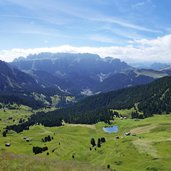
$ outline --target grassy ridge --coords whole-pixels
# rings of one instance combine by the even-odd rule
[[[171,115],[156,115],[156,116],[140,120],[122,119],[116,118],[112,125],[118,125],[119,129],[119,132],[114,134],[110,134],[103,132],[102,127],[107,124],[101,123],[93,125],[82,125],[66,124],[65,126],[57,127],[45,127],[41,125],[35,125],[30,127],[30,130],[22,132],[18,134],[12,131],[8,132],[7,137],[0,137],[0,170],[74,170],[104,170],[109,163],[112,170],[123,171],[130,171],[134,170],[145,171],[158,171],[160,170],[167,171],[171,170],[171,140],[170,136],[171,126]],[[14,117],[19,118],[31,113],[25,109],[20,111],[5,111],[7,112],[0,111],[0,127],[1,129],[7,125],[12,123],[12,120],[8,120],[7,113],[11,113]],[[92,137],[96,140],[101,137],[106,137],[106,142],[99,148],[93,148],[90,152],[90,140]],[[34,155],[32,151],[32,146],[39,146],[41,147],[48,146],[49,155],[45,152],[41,154]],[[40,140],[47,135],[53,136],[53,140],[45,143]],[[130,132],[137,135],[135,136],[124,136],[124,132]],[[32,140],[28,143],[22,138],[28,137]],[[6,142],[11,142],[11,147],[5,147]],[[123,110],[121,114],[125,114]],[[115,138],[119,135],[119,139]],[[72,157],[74,153],[74,160]]]

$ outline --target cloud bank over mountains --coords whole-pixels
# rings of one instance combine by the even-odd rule
[[[92,53],[100,55],[102,57],[110,56],[114,58],[118,58],[125,61],[130,63],[133,62],[171,62],[171,34],[169,34],[164,36],[155,38],[156,39],[142,39],[130,41],[129,40],[128,45],[122,46],[106,46],[98,47],[82,46],[78,47],[69,45],[64,45],[53,47],[49,47],[35,48],[25,49],[15,48],[7,50],[0,50],[0,59],[8,62],[13,60],[14,58],[22,56],[25,57],[30,54],[37,54],[43,52],[50,52],[55,53],[59,52],[72,53]]]

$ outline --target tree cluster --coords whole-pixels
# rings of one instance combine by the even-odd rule
[[[37,147],[33,147],[33,149],[32,149],[34,154],[38,154],[48,150],[48,147],[47,146],[43,147],[41,147],[35,146]]]
[[[49,135],[47,136],[43,138],[42,137],[42,142],[49,142],[54,139],[52,138],[54,137],[49,137],[51,136]]]
[[[2,132],[2,136],[5,137],[6,137],[6,136],[8,132],[8,130],[6,129]]]
[[[106,142],[106,140],[103,136],[102,138],[98,138],[97,143],[96,145],[96,143],[94,138],[91,138],[90,143],[92,146],[93,147],[95,147],[97,145],[97,147],[101,147],[101,144]],[[91,149],[90,148],[90,150],[91,150]]]

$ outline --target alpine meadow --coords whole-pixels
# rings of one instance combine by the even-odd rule
[[[97,0],[57,0],[39,0],[33,1],[13,0],[0,1],[0,18],[1,22],[0,33],[0,152],[0,171],[171,171],[171,42],[171,33],[170,12],[171,4],[170,0],[159,1],[155,0],[115,0],[111,1]]]

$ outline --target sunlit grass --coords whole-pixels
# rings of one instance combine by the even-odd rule
[[[101,122],[94,125],[81,125],[65,124],[65,126],[57,127],[45,127],[41,125],[37,125],[31,126],[29,130],[22,132],[18,134],[12,131],[8,132],[7,137],[0,137],[0,166],[1,170],[69,170],[104,170],[109,163],[111,169],[119,171],[150,170],[171,170],[171,153],[170,149],[171,141],[170,134],[171,126],[171,115],[154,115],[156,116],[141,120],[125,119],[116,118],[112,124],[118,126],[120,132],[110,134],[103,132],[102,127],[106,125],[105,123]],[[6,125],[13,124],[13,120],[8,120],[9,116],[15,117],[16,123],[21,118],[26,118],[32,114],[30,110],[19,109],[21,110],[13,110],[4,112],[0,110],[0,119],[1,117],[0,125],[1,131]],[[90,150],[91,145],[89,139],[94,138],[96,140],[101,137],[105,137],[107,143],[103,143],[100,148],[95,147]],[[48,147],[48,151],[44,152],[40,154],[34,155],[32,151],[32,146]],[[53,136],[53,140],[45,143],[41,139],[48,135]],[[124,132],[131,132],[135,134],[135,136],[125,136]],[[6,142],[11,142],[11,147],[5,147]],[[30,142],[25,141],[24,137],[31,138]],[[119,139],[115,138],[119,135]],[[125,110],[126,113],[129,112]]]

